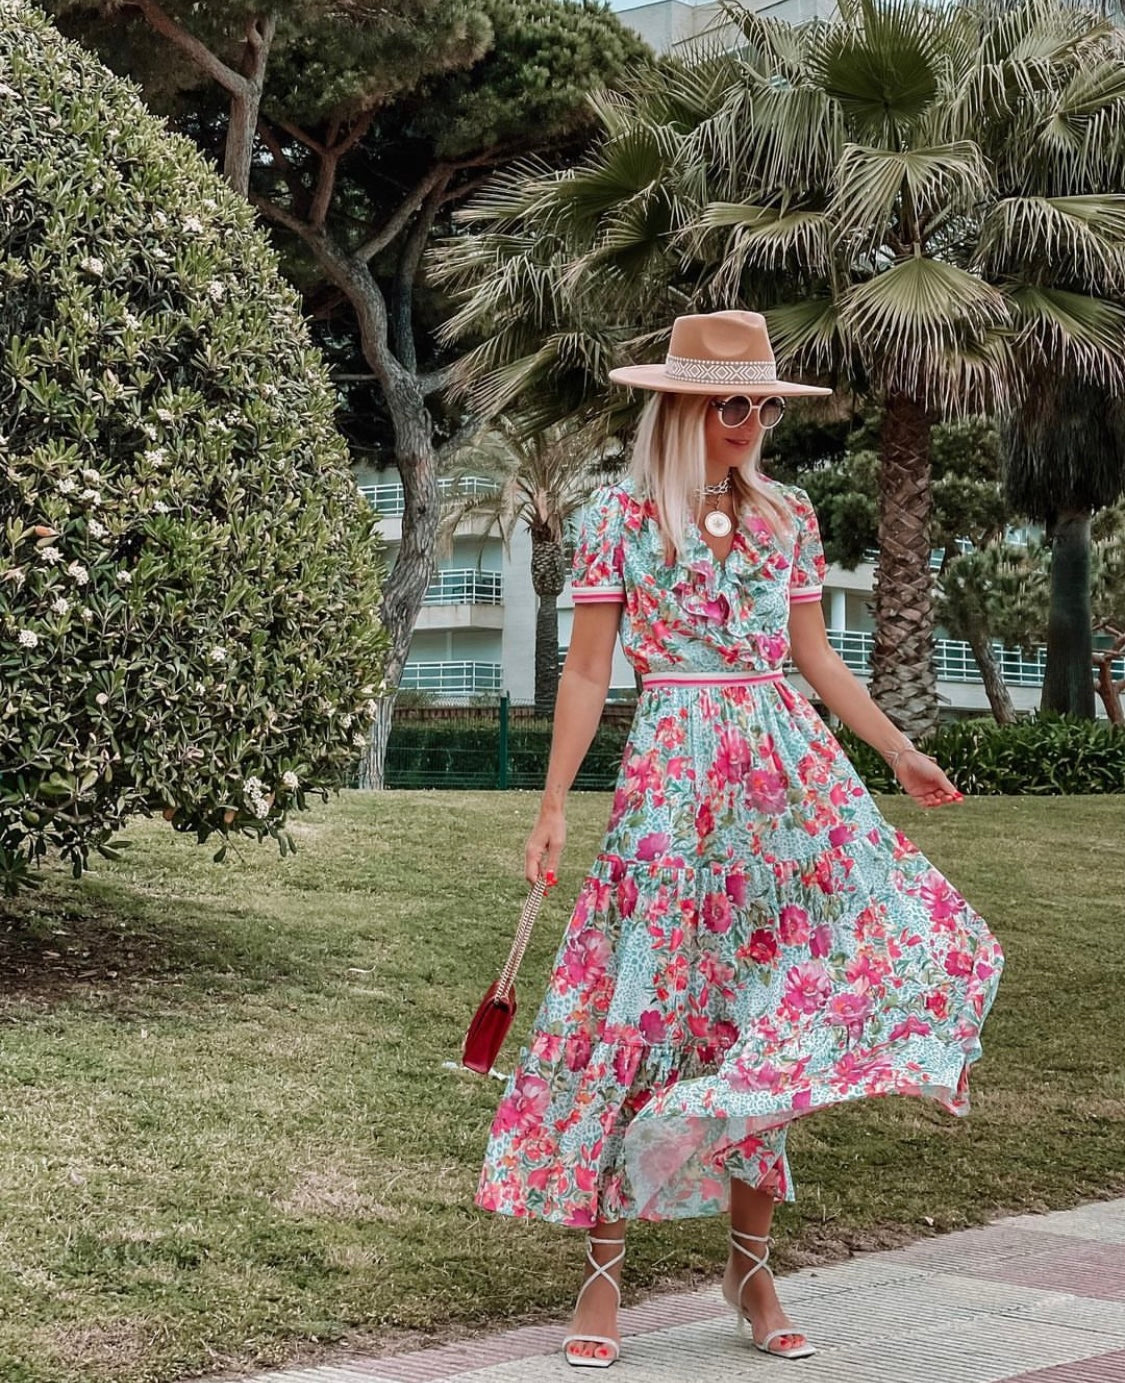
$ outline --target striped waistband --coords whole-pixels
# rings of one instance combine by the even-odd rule
[[[784,681],[784,674],[782,670],[775,670],[764,673],[710,673],[680,672],[645,674],[641,676],[642,688],[667,686],[730,685],[742,685]]]

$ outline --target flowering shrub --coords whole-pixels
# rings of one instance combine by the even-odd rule
[[[378,619],[380,559],[375,516],[358,495],[334,421],[331,386],[254,213],[207,166],[190,142],[168,135],[135,94],[21,0],[0,0],[0,434],[0,878],[7,893],[35,881],[31,866],[53,848],[81,875],[91,848],[115,856],[107,842],[131,814],[162,812],[179,831],[274,837],[287,852],[286,812],[345,780],[371,725],[387,640]]]

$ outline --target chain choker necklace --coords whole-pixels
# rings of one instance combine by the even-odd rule
[[[699,492],[711,500],[712,508],[703,518],[703,526],[710,535],[719,538],[727,536],[733,528],[731,519],[719,506],[719,496],[729,493],[732,489],[730,471],[721,482],[711,485],[704,485]]]

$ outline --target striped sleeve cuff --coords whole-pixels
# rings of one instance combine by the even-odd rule
[[[790,603],[802,603],[822,600],[823,587],[818,585],[813,587],[790,588]]]
[[[610,584],[595,586],[580,586],[572,588],[572,595],[575,603],[613,602],[625,600],[625,591],[622,584]]]

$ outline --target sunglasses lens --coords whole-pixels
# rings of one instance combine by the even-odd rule
[[[730,398],[723,400],[719,406],[720,419],[725,426],[729,428],[740,426],[749,417],[752,407],[751,400],[744,396],[735,396]]]
[[[770,429],[777,425],[781,420],[784,414],[784,403],[782,399],[775,397],[763,399],[759,408],[759,420],[763,428]]]

